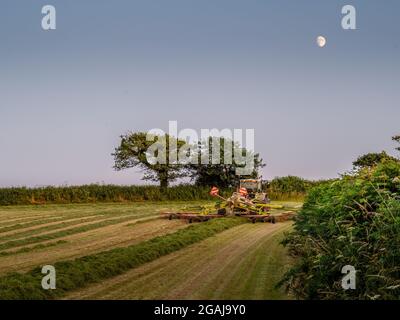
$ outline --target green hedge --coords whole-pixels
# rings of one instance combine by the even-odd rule
[[[209,194],[210,188],[199,187],[191,185],[184,185],[172,186],[166,189],[161,189],[157,186],[131,186],[103,185],[91,184],[93,185],[73,186],[57,187],[27,188],[23,187],[13,188],[0,188],[0,205],[14,205],[47,204],[79,203],[102,202],[147,201],[181,200],[185,201],[196,200],[208,200],[212,199]]]
[[[124,248],[118,248],[92,255],[86,256],[69,261],[57,262],[54,265],[56,272],[56,290],[45,290],[41,288],[42,275],[40,266],[27,273],[11,273],[0,278],[0,300],[9,299],[50,299],[60,297],[69,291],[81,288],[89,284],[100,282],[105,279],[118,275],[147,262],[154,260],[164,255],[168,254],[205,239],[218,233],[246,222],[246,219],[240,218],[220,218],[197,224],[192,225],[186,228],[179,230],[174,233],[158,237]]]
[[[272,200],[304,200],[306,195],[312,188],[322,184],[329,183],[335,180],[319,180],[315,181],[303,179],[303,178],[295,176],[286,176],[284,177],[277,177],[269,182],[267,191],[269,196]]]
[[[294,268],[287,273],[282,283],[299,298],[312,299],[400,299],[400,163],[390,161],[369,169],[365,169],[353,175],[346,175],[336,182],[322,185],[311,190],[308,195],[296,222],[295,229],[283,242],[298,259]],[[340,284],[344,275],[340,272],[345,265],[353,265],[357,271],[356,290],[344,290]]]
[[[209,193],[211,187],[203,187],[187,184],[183,184],[162,189],[157,186],[127,186],[90,184],[92,185],[52,187],[54,186],[35,188],[20,187],[6,188],[0,188],[0,205],[14,205],[49,204],[84,203],[107,202],[142,201],[178,201],[211,200]],[[303,200],[308,191],[313,187],[327,182],[325,181],[310,181],[294,176],[276,177],[269,183],[267,193],[272,200]],[[221,195],[228,196],[233,190],[233,189],[221,190]]]

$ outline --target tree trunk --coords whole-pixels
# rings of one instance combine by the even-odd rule
[[[164,177],[166,178],[162,177],[164,178],[160,178],[160,186],[163,190],[164,189],[168,187],[168,178]]]

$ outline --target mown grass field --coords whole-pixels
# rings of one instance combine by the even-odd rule
[[[283,232],[291,227],[291,223],[275,224],[253,224],[247,223],[223,232],[213,237],[134,269],[120,276],[115,277],[100,284],[92,285],[86,288],[71,293],[66,299],[212,299],[286,299],[290,298],[282,291],[273,288],[290,264],[290,260],[285,251],[279,244]]]
[[[101,282],[84,285],[66,294],[66,298],[91,299],[237,299],[285,299],[290,298],[281,291],[273,287],[291,263],[285,250],[279,243],[283,233],[291,228],[291,223],[267,224],[258,224],[242,223],[238,225],[234,224],[224,231],[220,228],[215,235],[199,234],[199,241],[190,241],[182,248],[173,248],[157,254],[146,262],[136,267],[119,272]],[[178,230],[185,230],[189,225],[185,221],[161,219],[159,215],[160,211],[179,209],[188,205],[204,204],[204,202],[153,202],[24,206],[14,206],[0,207],[0,277],[6,277],[13,271],[25,273],[43,265],[66,261],[74,263],[75,259],[95,259],[96,255],[118,248],[125,250],[136,245],[146,244],[150,240],[157,238],[162,245],[165,237],[166,246],[175,246],[169,242]],[[180,233],[175,237],[184,237],[186,233]],[[299,203],[289,203],[293,207]],[[206,224],[201,230],[207,230]],[[192,234],[198,232],[193,229]]]

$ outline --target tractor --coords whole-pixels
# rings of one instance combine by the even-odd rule
[[[267,196],[266,192],[263,191],[262,186],[262,179],[241,179],[237,191],[233,192],[231,196],[227,198],[221,197],[218,192],[219,190],[214,186],[209,195],[220,198],[222,201],[217,206],[218,214],[227,215],[238,215],[248,214],[252,215],[257,214],[268,214],[269,210],[273,208],[280,208],[283,206],[269,204],[270,200]]]
[[[262,179],[241,179],[239,183],[239,190],[243,190],[245,189],[247,190],[248,198],[254,203],[263,203],[265,204],[270,203],[270,199],[267,197],[267,193],[263,191],[263,183]]]

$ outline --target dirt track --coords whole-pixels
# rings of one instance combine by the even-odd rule
[[[291,263],[284,249],[279,243],[284,231],[291,229],[291,222],[273,224],[263,223],[241,225],[179,251],[132,270],[122,275],[88,287],[70,294],[66,299],[285,299],[289,298],[280,290],[276,290],[274,286]]]

